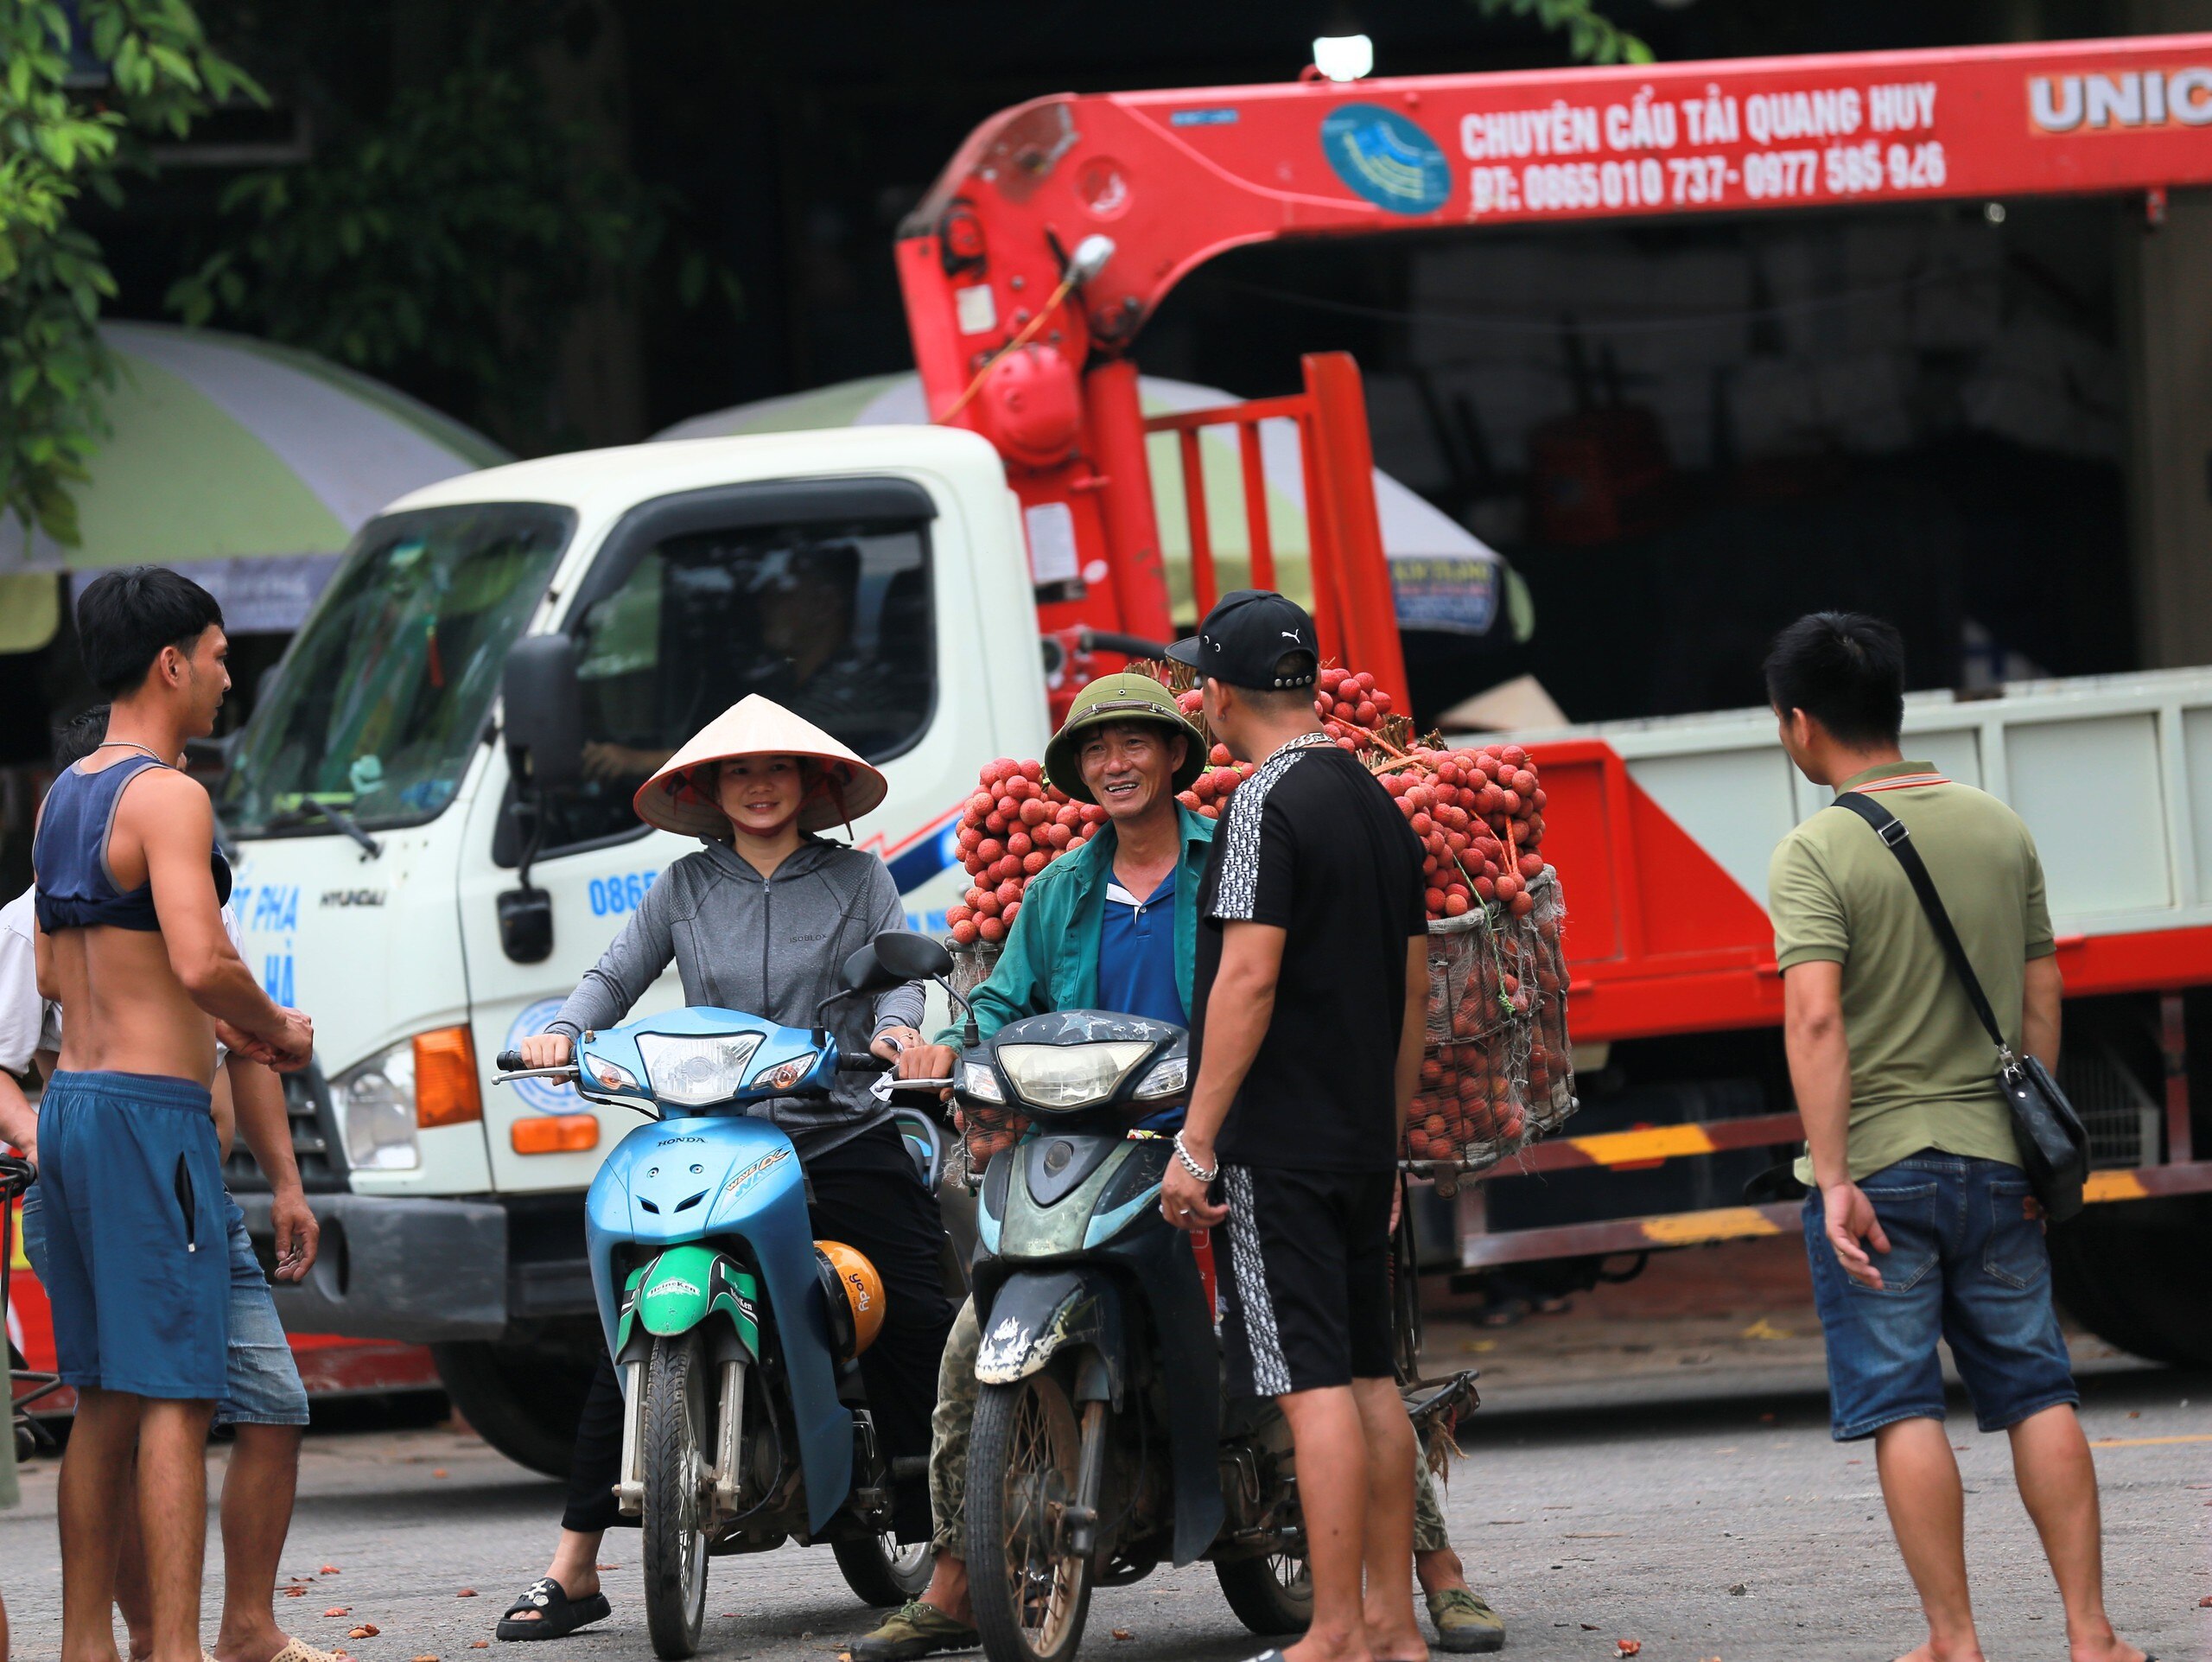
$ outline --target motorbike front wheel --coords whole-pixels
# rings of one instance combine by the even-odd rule
[[[1225,1598],[1241,1621],[1255,1634],[1269,1637],[1303,1633],[1311,1624],[1313,1591],[1306,1557],[1286,1553],[1215,1564],[1217,1576]]]
[[[879,1608],[898,1607],[919,1597],[931,1579],[934,1554],[929,1542],[901,1546],[893,1532],[886,1531],[879,1535],[832,1543],[834,1557],[849,1587],[864,1603]]]
[[[1092,1568],[1088,1556],[1065,1551],[1065,1509],[1076,1500],[1082,1437],[1066,1389],[1050,1372],[1039,1372],[1009,1385],[981,1386],[972,1427],[965,1506],[967,1563],[977,1627],[989,1662],[1066,1662],[1077,1653],[1087,1614]]]
[[[645,1402],[640,1437],[643,1488],[642,1573],[649,1633],[657,1656],[674,1659],[693,1656],[702,1630],[707,1570],[706,1485],[711,1466],[707,1366],[700,1336],[695,1332],[655,1339],[645,1379]]]

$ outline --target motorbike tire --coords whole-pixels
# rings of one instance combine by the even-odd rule
[[[655,1338],[645,1379],[645,1401],[640,1440],[643,1486],[642,1577],[649,1633],[656,1655],[672,1661],[695,1654],[702,1629],[707,1577],[706,1478],[711,1466],[711,1410],[708,1396],[708,1366],[696,1330],[676,1336]]]
[[[434,1344],[430,1349],[441,1382],[456,1411],[494,1449],[527,1468],[551,1478],[566,1479],[572,1463],[578,1423],[594,1372],[593,1355],[477,1340]]]
[[[1305,1558],[1284,1554],[1215,1563],[1216,1574],[1224,1595],[1238,1619],[1255,1634],[1271,1637],[1303,1633],[1312,1622],[1313,1586]]]
[[[902,1548],[893,1534],[832,1542],[833,1554],[847,1585],[864,1603],[875,1608],[896,1608],[918,1597],[930,1582],[935,1553],[927,1542]]]
[[[1080,1644],[1090,1596],[1092,1564],[1088,1554],[1042,1557],[1024,1537],[1048,1519],[1043,1509],[1073,1498],[1077,1482],[1081,1441],[1078,1423],[1065,1385],[1048,1369],[1007,1385],[985,1385],[980,1389],[970,1438],[969,1480],[964,1507],[968,1570],[976,1621],[988,1662],[1071,1662]]]

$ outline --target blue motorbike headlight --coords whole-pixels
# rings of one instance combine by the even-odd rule
[[[702,1107],[733,1099],[745,1088],[746,1068],[764,1039],[760,1032],[683,1037],[666,1034],[641,1034],[635,1039],[655,1096],[671,1103],[687,1107]]]
[[[815,1067],[820,1053],[809,1051],[797,1057],[765,1067],[753,1077],[748,1089],[787,1092],[797,1087]]]

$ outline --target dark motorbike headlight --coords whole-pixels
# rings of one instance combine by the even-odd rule
[[[968,1060],[962,1064],[960,1092],[980,1101],[995,1104],[1004,1103],[1004,1093],[989,1063]]]
[[[703,1107],[727,1101],[737,1096],[745,1086],[746,1068],[765,1036],[756,1032],[698,1036],[643,1034],[636,1041],[655,1095],[671,1103],[687,1107]]]
[[[1154,1065],[1139,1081],[1133,1094],[1140,1101],[1154,1101],[1184,1094],[1188,1079],[1188,1054],[1167,1056]]]
[[[1133,1068],[1154,1051],[1149,1041],[1122,1041],[1071,1045],[1024,1044],[1001,1045],[995,1053],[997,1060],[1021,1098],[1038,1109],[1066,1111],[1110,1098]]]
[[[764,1068],[753,1076],[750,1083],[750,1089],[787,1092],[795,1088],[815,1066],[819,1053],[810,1050],[799,1056]]]

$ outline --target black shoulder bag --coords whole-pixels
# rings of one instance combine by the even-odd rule
[[[2010,1049],[1942,902],[1904,825],[1884,806],[1856,791],[1839,794],[1834,801],[1865,820],[1900,862],[1978,1017],[1999,1049],[1999,1081],[2009,1105],[2015,1138],[2030,1184],[2050,1221],[2063,1221],[2081,1211],[2088,1168],[2088,1135],[2078,1115],[2050,1073],[2035,1056],[2018,1056]]]

